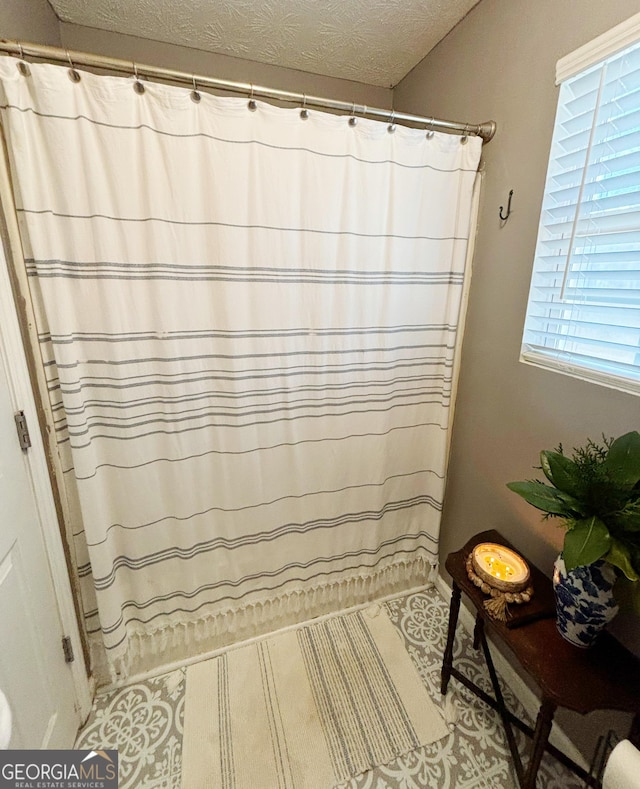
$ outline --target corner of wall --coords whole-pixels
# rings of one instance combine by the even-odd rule
[[[60,26],[60,21],[47,0],[3,0],[0,4],[0,27],[2,31],[2,36],[7,39],[60,47],[62,44]]]

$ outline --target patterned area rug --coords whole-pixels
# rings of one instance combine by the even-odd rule
[[[224,653],[217,658],[187,668],[187,679],[183,757],[183,789],[254,789],[259,786],[292,789],[328,789],[408,752],[446,737],[449,729],[429,697],[397,631],[383,607],[375,605],[364,611],[333,617]]]
[[[184,668],[161,676],[98,695],[90,718],[79,734],[75,747],[79,749],[117,749],[119,754],[119,789],[179,789],[181,778],[181,761],[185,691]]]
[[[385,609],[402,639],[434,703],[441,708],[452,696],[458,715],[456,726],[444,739],[411,751],[344,783],[341,789],[518,789],[499,715],[454,679],[447,697],[440,697],[439,678],[447,629],[448,605],[434,588],[385,603]],[[76,748],[119,748],[120,789],[181,789],[185,668],[170,673],[120,688],[103,690],[96,698],[91,716],[77,738]],[[455,664],[473,681],[491,693],[490,680],[482,657],[472,646],[472,635],[459,626],[454,649]],[[549,755],[545,753],[535,789],[583,789],[584,784]],[[517,715],[531,723],[519,700],[507,686],[503,685],[507,706]],[[529,743],[518,731],[516,736],[522,749]],[[254,789],[274,789],[259,782]]]

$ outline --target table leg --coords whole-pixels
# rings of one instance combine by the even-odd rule
[[[519,786],[524,786],[523,782],[524,770],[521,758],[519,754],[517,744],[511,724],[511,717],[506,707],[499,680],[491,654],[484,630],[484,626],[477,628],[477,634],[479,643],[482,647],[492,686],[494,691],[496,708],[498,711],[502,720],[506,738],[512,757]]]
[[[537,718],[533,742],[531,755],[522,786],[522,789],[535,789],[536,778],[541,760],[547,745],[552,726],[554,715],[557,705],[548,698],[543,698]]]
[[[630,731],[628,738],[633,745],[640,750],[640,713],[636,713],[633,719]]]
[[[461,597],[461,589],[454,580],[452,586],[452,591],[449,614],[447,642],[444,655],[441,676],[441,694],[445,695],[447,691],[448,685],[451,675],[451,671],[453,663],[453,650],[455,634],[459,612]]]
[[[476,616],[474,631],[473,636],[473,648],[477,651],[480,647],[482,634],[484,630],[484,621],[479,612]]]

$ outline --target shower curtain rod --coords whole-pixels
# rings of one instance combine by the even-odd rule
[[[205,87],[258,97],[347,112],[353,115],[397,122],[424,124],[426,129],[480,136],[485,144],[491,140],[496,130],[496,121],[489,121],[478,124],[462,123],[426,117],[342,101],[244,83],[231,81],[118,59],[42,45],[0,40],[0,51],[22,58],[29,57],[59,63],[68,63],[71,69],[78,66],[101,69],[143,77],[187,84],[199,87]]]

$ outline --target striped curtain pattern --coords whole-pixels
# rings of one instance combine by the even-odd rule
[[[187,89],[146,83],[144,93],[135,92],[132,79],[85,74],[73,83],[64,67],[31,63],[25,76],[11,57],[0,62],[2,124],[10,158],[16,206],[70,510],[87,628],[100,633],[112,672],[121,676],[140,667],[145,653],[173,654],[211,647],[423,582],[436,559],[444,480],[454,357],[480,142],[399,127],[392,135],[385,124],[313,112],[303,121],[298,110],[261,105],[252,113],[244,99],[204,95],[195,103]]]

